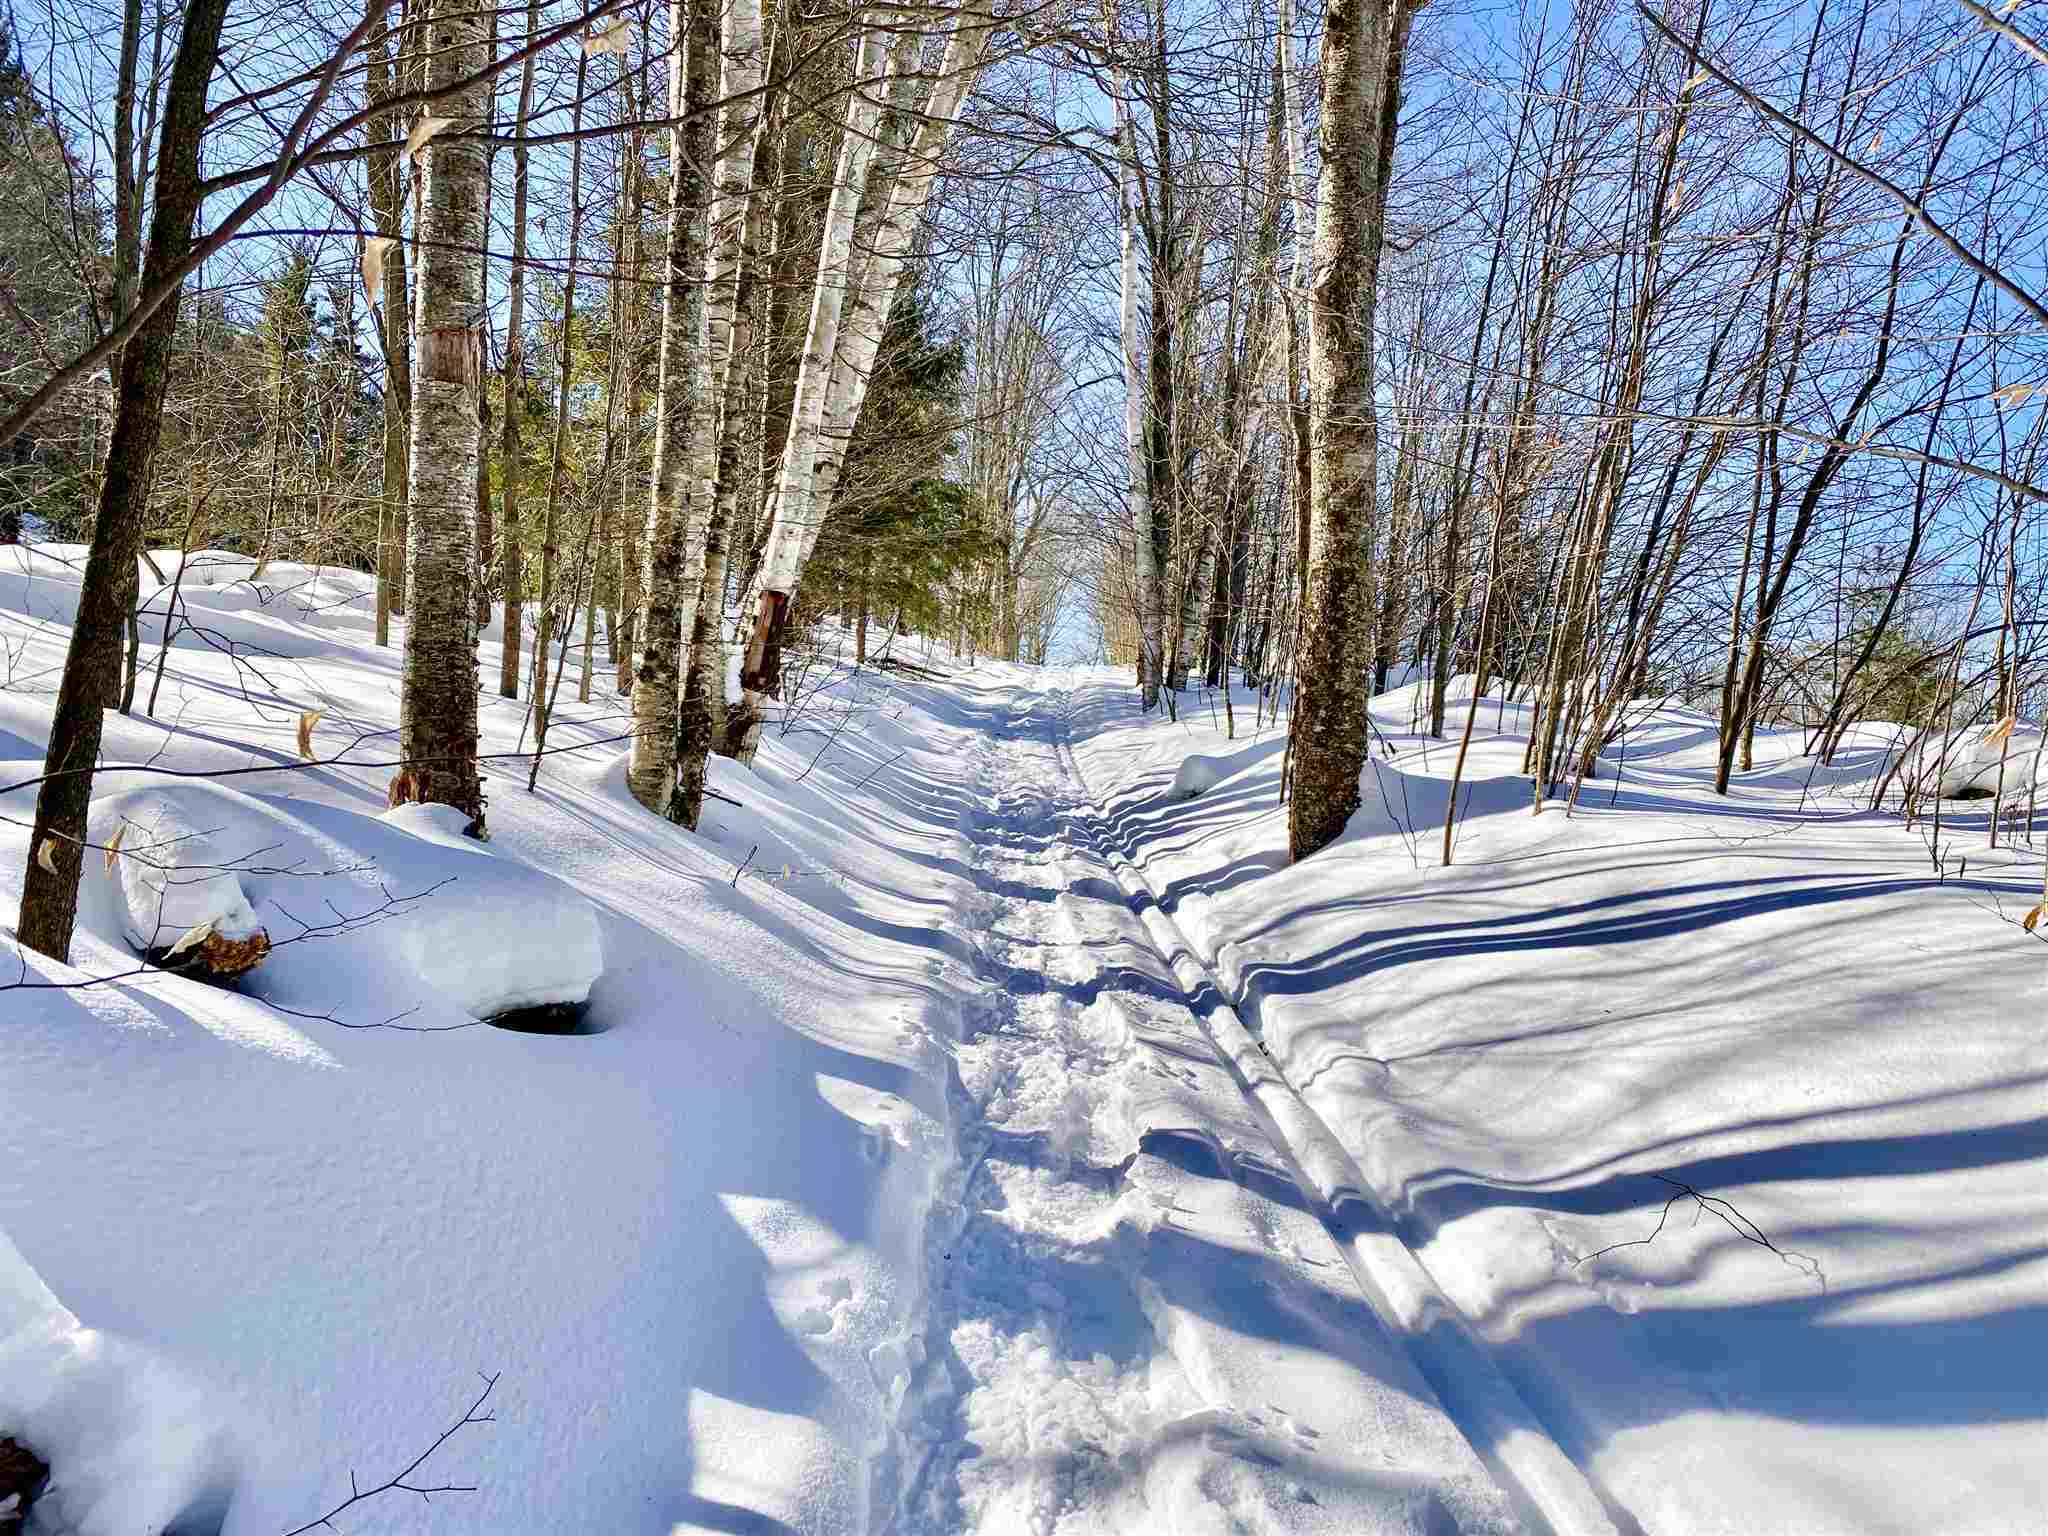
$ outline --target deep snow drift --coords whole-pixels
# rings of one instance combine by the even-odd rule
[[[1279,733],[1240,695],[1236,741],[1195,693],[1177,723],[1139,717],[1123,678],[930,658],[937,680],[837,668],[753,773],[717,761],[704,830],[690,836],[633,805],[622,784],[624,707],[603,682],[578,706],[573,661],[536,795],[519,756],[491,760],[488,846],[433,808],[388,809],[399,653],[375,648],[362,578],[196,555],[155,716],[109,717],[106,761],[235,776],[103,775],[72,967],[27,958],[0,1001],[0,1419],[52,1462],[37,1530],[275,1536],[420,1463],[407,1485],[346,1510],[346,1532],[1033,1532],[2034,1532],[2048,1526],[2048,1205],[2042,949],[2016,922],[2040,888],[2038,851],[1985,848],[1985,804],[1947,804],[1939,840],[1856,808],[1892,732],[1865,728],[1820,771],[1776,737],[1726,801],[1701,786],[1710,729],[1671,708],[1643,719],[1573,806],[1531,815],[1513,705],[1483,701],[1452,869],[1435,867],[1452,749],[1416,736],[1397,692],[1347,840],[1285,868]],[[66,636],[76,550],[0,551],[0,785],[35,777]],[[136,952],[212,922],[278,946],[237,988],[137,969]],[[474,1022],[505,1007],[589,994],[582,1034],[518,1034]],[[17,893],[33,789],[0,796],[0,913]],[[484,752],[516,752],[523,706],[484,696]],[[144,668],[154,669],[164,593],[145,572]],[[300,765],[295,731],[312,709],[317,758]]]

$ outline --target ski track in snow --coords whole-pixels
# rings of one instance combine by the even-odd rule
[[[1526,1498],[1502,1493],[1355,1281],[1323,1209],[1215,1049],[1187,992],[1092,842],[1094,811],[1066,745],[1065,697],[1054,692],[1020,708],[996,702],[982,723],[979,811],[969,814],[975,888],[958,917],[977,958],[955,1042],[952,1104],[959,1163],[934,1202],[927,1234],[926,1325],[894,1443],[874,1467],[870,1525],[918,1536],[965,1531],[1063,1536],[1086,1532],[1486,1532],[1551,1528]]]

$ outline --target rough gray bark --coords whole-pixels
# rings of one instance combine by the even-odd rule
[[[487,85],[481,81],[438,100],[435,115],[450,119],[447,129],[424,148],[427,166],[420,193],[417,349],[412,396],[407,584],[412,599],[401,696],[402,797],[451,805],[468,815],[474,836],[484,834],[484,802],[476,759],[477,660],[472,574],[476,531],[475,475],[482,441],[477,403],[481,383],[484,310],[483,223],[487,154],[481,140],[455,137],[477,131],[488,115]],[[487,60],[487,15],[459,0],[437,0],[425,24],[429,88],[477,74]]]
[[[1297,661],[1298,683],[1292,727],[1294,782],[1289,828],[1291,858],[1302,859],[1337,839],[1359,802],[1359,778],[1367,752],[1372,617],[1371,540],[1376,508],[1377,429],[1374,414],[1373,316],[1406,36],[1415,11],[1411,0],[1336,0],[1328,7],[1322,54],[1321,153],[1309,329],[1309,370],[1312,453],[1306,580]]]

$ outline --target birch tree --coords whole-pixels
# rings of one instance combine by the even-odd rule
[[[488,121],[487,16],[461,0],[437,0],[424,27],[430,90],[477,78],[437,100],[434,114],[447,122],[422,148],[427,165],[420,190],[418,297],[411,423],[407,579],[410,607],[401,698],[402,791],[407,797],[454,806],[468,816],[471,835],[485,836],[484,799],[477,764],[477,640],[472,581],[476,528],[476,468],[482,444],[478,405],[483,357],[486,148],[476,131]]]
[[[740,402],[730,380],[747,341],[740,317],[742,259],[753,214],[755,165],[765,120],[758,91],[763,71],[763,32],[760,0],[730,0],[721,46],[718,145],[710,219],[711,243],[706,276],[706,385],[693,446],[697,492],[705,512],[683,580],[697,595],[686,607],[682,631],[687,653],[678,746],[680,765],[678,816],[692,830],[697,826],[716,725],[716,703],[723,703],[724,675],[717,642],[723,619],[726,543],[738,472]]]

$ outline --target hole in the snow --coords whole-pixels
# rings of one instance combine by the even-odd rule
[[[585,1003],[550,1003],[509,1010],[489,1017],[484,1022],[495,1027],[521,1033],[566,1036],[600,1035],[610,1027],[608,1019]]]
[[[214,1486],[201,1492],[164,1528],[162,1536],[219,1536],[225,1525],[231,1502],[231,1489],[225,1486]]]

